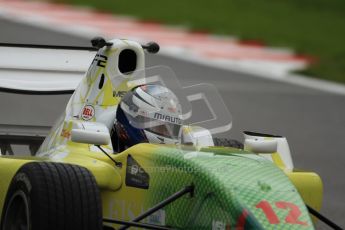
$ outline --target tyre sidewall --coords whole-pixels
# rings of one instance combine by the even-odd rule
[[[21,173],[16,174],[11,183],[7,194],[4,206],[4,211],[2,215],[2,219],[1,230],[5,230],[4,228],[6,219],[8,218],[9,205],[12,199],[13,201],[14,197],[20,193],[25,196],[27,207],[29,219],[29,229],[31,230],[31,222],[32,220],[31,215],[32,211],[31,206],[31,198],[32,184],[27,174],[23,172],[19,172]]]

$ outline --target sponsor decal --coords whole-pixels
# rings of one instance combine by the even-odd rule
[[[108,57],[107,59],[107,57],[103,55],[97,54],[94,59],[93,58],[92,65],[95,61],[97,65],[97,66],[102,67],[104,68],[106,65]]]
[[[180,124],[182,123],[180,118],[175,117],[171,116],[158,113],[155,113],[154,116],[154,118],[158,120],[170,122],[171,123]]]
[[[134,158],[130,155],[129,154],[127,158],[127,162],[126,175],[125,184],[130,187],[134,187],[138,188],[147,189],[149,188],[149,175],[145,171]]]
[[[95,110],[92,105],[87,105],[83,108],[82,112],[82,116],[81,114],[82,119],[88,121],[86,120],[90,120],[94,117],[95,113]]]
[[[113,91],[113,97],[118,97],[122,98],[127,92],[128,91]]]
[[[165,222],[166,216],[165,210],[160,209],[160,210],[157,211],[151,215],[147,217],[147,222],[148,224],[159,225],[163,225],[164,227],[166,220]]]

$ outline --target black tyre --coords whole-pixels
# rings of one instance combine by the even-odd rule
[[[232,147],[233,148],[243,149],[244,147],[242,143],[236,140],[224,138],[213,138],[214,144],[216,146]]]
[[[99,189],[92,174],[85,168],[79,166],[67,164],[40,162],[33,162],[25,165],[18,170],[10,185],[6,198],[2,216],[2,221],[1,230],[102,230],[102,210]]]

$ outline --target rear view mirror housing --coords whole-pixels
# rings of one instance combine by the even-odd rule
[[[77,129],[73,129],[71,132],[71,139],[73,142],[89,144],[98,145],[108,145],[110,142],[110,134],[107,132],[84,130]]]
[[[110,142],[110,134],[105,132],[95,131],[86,130],[76,129],[72,129],[71,134],[71,139],[74,143],[75,142],[87,144],[98,145],[108,145]]]
[[[79,143],[89,144],[96,145],[107,145],[111,143],[111,139],[110,134],[108,129],[104,124],[96,122],[89,122],[83,121],[85,122],[77,122],[73,127],[71,131],[71,141]]]
[[[278,153],[286,168],[293,171],[294,167],[289,146],[286,137],[269,134],[260,133],[245,131],[244,134],[245,140],[244,145],[244,149],[258,154],[262,154],[266,155],[276,153]]]
[[[277,152],[277,140],[274,139],[270,140],[251,139],[246,139],[244,143],[245,149],[246,150],[256,153],[273,153]]]

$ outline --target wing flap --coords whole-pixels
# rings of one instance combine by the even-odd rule
[[[10,47],[0,46],[0,91],[19,93],[40,94],[69,93],[73,92],[84,75],[93,59],[96,51],[86,50],[53,49],[45,48]]]
[[[76,72],[51,71],[31,70],[6,69],[0,69],[0,91],[7,92],[17,93],[40,94],[55,94],[72,93],[75,89],[81,80],[85,73],[84,71]]]

